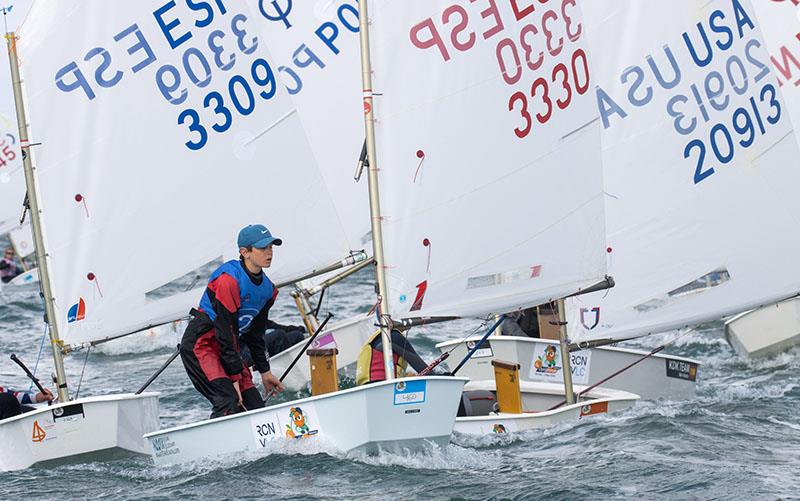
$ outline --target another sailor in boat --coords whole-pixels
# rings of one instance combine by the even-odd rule
[[[275,356],[284,351],[301,342],[305,339],[305,327],[300,325],[283,325],[267,319],[266,324],[267,331],[264,336],[264,340],[266,348],[267,354],[271,357]],[[245,345],[241,347],[241,355],[246,365],[249,367],[253,366],[253,361],[248,347]]]
[[[379,330],[367,340],[362,348],[357,360],[356,384],[360,385],[386,380],[385,374],[382,341]],[[407,337],[396,329],[391,332],[392,349],[395,366],[395,377],[403,377],[416,375],[407,371],[409,364],[418,374],[429,365],[417,354]],[[434,374],[446,374],[441,370],[436,369]]]
[[[538,338],[540,337],[537,306],[520,311],[507,313],[505,318],[501,324],[500,329],[502,335]]]
[[[250,370],[243,361],[239,346],[240,342],[247,346],[253,357],[253,364],[260,374],[265,391],[284,389],[282,384],[270,371],[269,358],[266,353],[264,335],[268,319],[268,313],[279,292],[262,270],[271,266],[274,246],[283,244],[281,239],[273,237],[265,225],[248,225],[240,231],[237,241],[241,259],[226,262],[211,274],[207,288],[200,301],[199,308],[191,310],[193,316],[182,338],[180,353],[186,371],[195,388],[212,403],[212,418],[263,407],[264,401],[254,384]]]
[[[14,259],[15,252],[12,247],[5,248],[4,257],[0,261],[0,279],[3,283],[7,283],[24,271],[22,268],[17,265]]]
[[[31,391],[18,391],[8,388],[0,387],[0,420],[16,416],[35,409],[28,404],[53,401],[53,394],[45,388],[44,392],[35,393]]]

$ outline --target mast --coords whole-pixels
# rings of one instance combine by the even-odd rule
[[[557,315],[559,327],[559,334],[560,348],[562,363],[563,381],[565,389],[565,399],[568,405],[575,404],[575,399],[572,378],[570,353],[569,348],[569,344],[567,340],[567,325],[565,309],[565,300],[560,298],[557,302]]]
[[[371,63],[369,45],[368,0],[359,2],[359,29],[362,71],[362,85],[364,108],[368,169],[368,180],[371,222],[373,241],[373,252],[376,268],[376,277],[378,288],[378,300],[377,311],[380,319],[384,361],[386,379],[393,379],[394,365],[390,337],[390,316],[384,313],[388,297],[388,289],[386,281],[378,181],[378,170],[375,137],[373,109],[373,94],[371,72]]]
[[[56,373],[57,394],[60,402],[69,402],[69,394],[63,362],[62,343],[59,337],[58,326],[44,244],[40,215],[39,200],[37,192],[37,179],[32,165],[30,148],[27,130],[27,122],[24,108],[16,47],[16,37],[14,31],[6,34],[12,82],[19,133],[20,145],[23,155],[23,162],[28,200],[30,205],[31,225],[34,239],[36,260],[39,271],[41,290],[44,298],[46,318]]]

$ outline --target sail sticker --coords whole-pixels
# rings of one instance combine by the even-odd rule
[[[558,382],[563,382],[563,376],[561,362],[561,353],[560,348],[557,344],[543,343],[538,343],[534,346],[532,361],[529,373],[529,379],[533,381]],[[589,380],[591,361],[591,350],[580,350],[578,351],[570,352],[570,363],[573,382],[577,384],[588,384]]]
[[[158,458],[178,454],[180,453],[180,448],[176,446],[168,435],[151,438],[150,443],[154,456]]]
[[[84,319],[86,314],[86,305],[84,299],[81,297],[79,297],[79,301],[70,307],[67,314],[67,322],[70,323],[76,322]]]
[[[590,404],[582,405],[580,412],[580,417],[597,414],[606,413],[608,412],[608,401],[603,401]]]
[[[417,294],[415,299],[409,311],[417,311],[421,309],[425,294],[427,290],[427,280],[417,284]]]
[[[32,441],[38,443],[43,442],[47,435],[44,429],[40,426],[38,421],[36,419],[33,424],[32,437]]]
[[[486,275],[476,276],[467,278],[467,289],[471,289],[503,285],[525,279],[532,279],[541,276],[542,265],[536,265],[530,267],[514,270]]]
[[[697,363],[681,360],[669,358],[665,360],[666,366],[666,376],[668,377],[686,380],[694,382],[696,380],[698,368],[699,367]]]
[[[481,346],[473,355],[472,358],[487,358],[493,356],[493,352],[489,341],[487,339]],[[468,350],[472,350],[478,342],[474,341],[467,341],[466,346]]]
[[[423,380],[417,380],[413,381],[400,381],[394,385],[394,394],[393,405],[420,404],[426,402],[426,387],[427,381]]]
[[[580,319],[581,323],[586,330],[591,330],[595,328],[599,323],[600,319],[600,307],[598,306],[590,309],[588,308],[580,308]]]

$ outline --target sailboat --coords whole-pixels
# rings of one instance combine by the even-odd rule
[[[355,0],[337,0],[325,2],[294,2],[287,16],[291,25],[290,30],[281,22],[266,22],[261,36],[277,63],[277,72],[291,97],[321,174],[334,197],[333,202],[350,249],[363,249],[371,245],[370,216],[365,201],[368,195],[365,180],[354,182],[353,169],[363,144],[364,130],[361,106],[359,67],[358,4]],[[341,369],[354,363],[361,347],[375,331],[375,316],[366,313],[329,324],[314,344],[313,348],[334,348],[338,350],[337,360]],[[295,298],[310,334],[318,324],[307,302],[312,296],[306,292],[335,275],[324,274],[304,282],[299,288]],[[288,390],[305,389],[311,377],[307,357],[301,357],[284,382]],[[301,342],[281,353],[271,355],[270,363],[275,373],[281,373],[296,357],[306,342]]]
[[[763,34],[770,56],[770,66],[776,77],[786,104],[786,110],[795,129],[800,123],[800,45],[800,6],[795,2],[755,2],[753,6],[757,17],[764,27]],[[750,358],[758,358],[773,355],[800,344],[800,298],[796,296],[786,300],[744,312],[725,321],[725,335],[729,343],[740,356]],[[795,164],[800,163],[800,159],[795,158]]]
[[[58,403],[0,421],[0,439],[4,445],[0,457],[0,467],[3,471],[24,469],[33,465],[82,455],[86,457],[95,453],[144,452],[144,444],[140,435],[158,426],[158,393],[125,394],[92,397],[70,400],[62,356],[62,347],[45,248],[39,206],[38,181],[33,168],[21,88],[15,33],[7,34],[9,54],[19,128],[19,138],[22,149],[26,154],[24,160],[25,179],[30,202],[33,231],[36,239],[36,260],[42,272],[41,288],[44,299],[56,375]],[[85,314],[81,304],[74,309],[70,308],[68,320],[82,318]]]
[[[38,282],[38,272],[36,268],[30,269],[26,266],[24,259],[33,253],[33,241],[29,223],[20,224],[25,196],[25,184],[21,151],[19,147],[18,133],[10,120],[0,115],[0,195],[0,235],[8,235],[17,258],[21,261],[25,271],[11,280],[6,285],[20,285]]]
[[[441,1],[399,6],[387,1],[360,4],[363,104],[366,124],[373,248],[378,286],[377,314],[382,333],[385,374],[394,373],[388,331],[395,322],[434,315],[481,315],[498,308],[535,304],[575,292],[597,282],[605,276],[603,217],[599,126],[593,125],[591,96],[576,98],[573,106],[551,127],[543,128],[537,136],[521,142],[505,109],[490,98],[507,92],[499,70],[489,80],[481,81],[488,63],[494,64],[494,50],[487,46],[477,55],[451,68],[427,54],[417,53],[405,33],[420,17],[441,7]],[[464,380],[450,377],[412,377],[385,381],[149,434],[156,464],[180,462],[243,450],[268,451],[281,447],[279,429],[295,430],[285,421],[299,415],[305,424],[308,407],[316,434],[341,450],[381,450],[388,447],[418,448],[421,440],[447,442]],[[503,197],[493,190],[501,187],[525,192],[527,181],[538,177],[565,189],[575,175],[586,181],[553,197],[522,204],[500,223],[506,231],[492,232],[492,238],[481,238],[470,230],[477,217]],[[541,423],[558,415],[573,418],[633,404],[636,394],[572,403],[542,417]],[[455,126],[468,121],[466,102],[481,108],[472,127]],[[533,415],[520,412],[514,415],[472,416],[483,420],[526,419]],[[423,159],[432,164],[418,182],[413,173]],[[434,261],[427,252],[432,244],[447,258]],[[449,424],[435,419],[436,413],[451,412]],[[379,35],[375,46],[368,43],[371,28]],[[492,170],[479,168],[491,159],[498,166]],[[376,8],[376,15],[367,16],[368,4]],[[548,271],[531,275],[531,267]],[[422,250],[408,251],[421,242]],[[529,224],[518,228],[520,219]],[[487,144],[498,146],[489,152]]]
[[[569,315],[572,341],[586,347],[677,329],[684,329],[796,294],[800,287],[800,272],[793,257],[800,251],[800,243],[791,229],[796,223],[800,207],[794,188],[800,180],[798,147],[778,81],[770,70],[761,21],[748,1],[687,2],[686,8],[630,2],[584,2],[586,33],[595,50],[594,71],[603,137],[609,268],[617,284],[612,290],[572,298]],[[697,376],[697,366],[669,359],[657,361],[669,379],[693,381]],[[523,374],[534,370],[532,357],[520,358]]]
[[[34,2],[11,54],[22,59],[32,140],[20,140],[35,170],[32,177],[38,189],[31,212],[43,216],[37,232],[37,249],[56,359],[60,405],[71,413],[63,419],[48,408],[0,423],[4,443],[3,468],[22,468],[51,458],[74,459],[77,454],[114,446],[138,453],[152,450],[141,435],[158,428],[157,394],[113,395],[69,401],[61,356],[66,352],[80,350],[184,317],[202,294],[203,287],[187,291],[174,285],[182,277],[215,262],[234,250],[229,243],[241,226],[267,218],[271,228],[285,240],[270,279],[277,283],[290,282],[349,258],[352,253],[337,212],[292,108],[271,64],[260,56],[259,38],[250,12],[232,12],[219,2],[208,12],[183,4],[161,11],[158,2],[143,2],[123,9],[100,2],[80,1],[54,9],[46,2]],[[185,45],[179,50],[172,49],[182,37],[167,26],[174,15],[181,15],[186,26],[205,22],[206,52]],[[45,430],[47,439],[30,441],[35,425]],[[203,105],[212,78],[218,91]],[[104,414],[97,410],[102,405],[112,409]],[[221,42],[217,29],[227,36]]]
[[[390,188],[382,203],[389,289],[387,299],[393,318],[468,317],[532,306],[582,291],[606,280],[600,133],[590,89],[589,66],[593,54],[583,37],[564,38],[560,50],[542,56],[538,67],[513,67],[514,54],[547,10],[540,9],[529,19],[519,22],[510,4],[487,10],[477,5],[458,7],[442,2],[375,2],[369,25],[381,36],[374,46],[375,93],[376,125],[381,182]],[[490,408],[456,418],[455,430],[466,433],[491,433],[499,430],[518,431],[628,407],[639,398],[633,393],[601,390],[588,394],[586,402],[571,399],[572,384],[524,383],[516,391],[520,405],[495,412]],[[543,74],[553,82],[567,77],[571,91],[560,94],[552,109],[538,119],[526,113],[535,106],[529,91],[543,82]],[[499,378],[469,382],[464,389],[502,398]],[[569,10],[569,23],[560,28],[581,29],[581,8]],[[495,366],[504,360],[494,356]]]

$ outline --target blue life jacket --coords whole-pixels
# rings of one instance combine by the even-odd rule
[[[239,333],[243,334],[247,332],[253,319],[273,297],[274,287],[272,283],[262,271],[262,281],[260,285],[254,284],[239,260],[232,260],[223,264],[210,276],[209,284],[224,273],[234,278],[238,283],[240,294],[240,306],[238,311]],[[199,305],[201,310],[209,316],[212,322],[216,320],[216,312],[206,290],[203,295]]]

